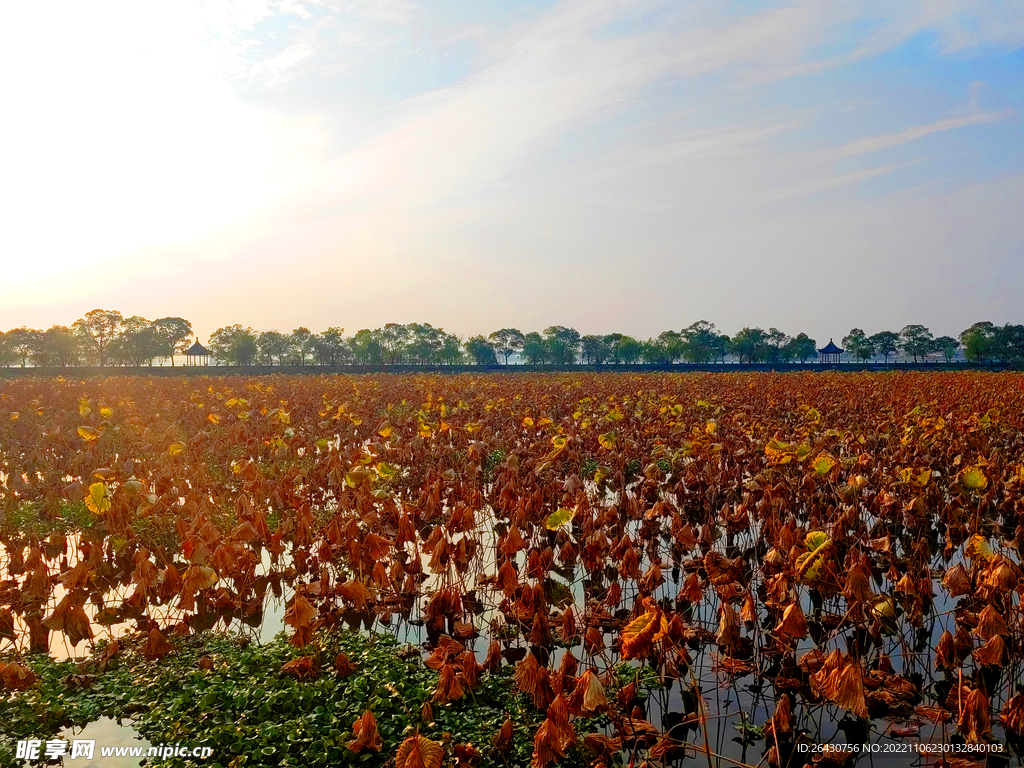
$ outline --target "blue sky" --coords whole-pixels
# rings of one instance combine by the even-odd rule
[[[7,222],[0,232],[6,279],[0,297],[0,328],[68,323],[97,306],[150,317],[185,315],[204,339],[217,327],[238,322],[261,329],[340,326],[350,332],[391,322],[425,321],[466,336],[512,325],[527,331],[564,323],[587,333],[620,331],[644,337],[706,318],[728,333],[750,324],[839,339],[854,325],[870,333],[918,322],[954,335],[973,321],[1024,322],[1024,164],[1021,110],[1024,93],[1024,5],[992,2],[663,2],[659,0],[553,0],[545,2],[370,0],[181,2],[170,4],[32,4],[8,11],[0,36],[0,67],[7,117],[0,129],[1,191]]]

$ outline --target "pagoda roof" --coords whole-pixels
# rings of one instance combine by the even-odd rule
[[[829,344],[824,347],[818,350],[820,354],[841,354],[846,351],[835,345],[831,338]]]
[[[197,341],[193,345],[184,352],[185,355],[194,356],[209,355],[209,351]]]

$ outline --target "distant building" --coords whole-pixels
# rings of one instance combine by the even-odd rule
[[[205,366],[209,364],[209,351],[197,341],[193,345],[184,352],[186,359],[185,366]]]
[[[831,338],[827,346],[818,350],[819,354],[819,359],[821,363],[841,363],[840,357],[845,351],[834,344]]]

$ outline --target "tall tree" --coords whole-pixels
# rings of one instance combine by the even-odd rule
[[[745,358],[747,362],[758,362],[764,359],[767,347],[765,330],[758,328],[745,327],[732,337],[729,351],[736,356],[741,364]]]
[[[100,367],[105,367],[108,361],[110,345],[117,336],[124,321],[122,314],[115,310],[94,309],[74,323],[73,328],[80,336],[87,351]]]
[[[869,338],[861,328],[853,328],[842,340],[842,344],[848,353],[862,361],[866,361],[875,354],[875,350]]]
[[[607,360],[610,354],[610,350],[609,345],[605,342],[604,337],[597,335],[584,335],[581,340],[581,355],[584,362],[590,364],[601,365]]]
[[[380,364],[382,361],[382,352],[380,343],[374,332],[368,329],[362,329],[356,333],[351,340],[350,344],[353,354],[358,364]]]
[[[783,359],[786,346],[791,339],[787,334],[776,328],[770,328],[765,337],[765,343],[769,362],[775,364],[779,363]]]
[[[524,338],[523,355],[529,364],[543,364],[547,362],[549,353],[548,348],[542,336],[536,332],[531,332],[526,334]]]
[[[8,337],[8,333],[0,331],[0,366],[7,367],[16,360],[16,356],[13,351]]]
[[[72,330],[64,326],[55,325],[43,333],[47,364],[52,366],[64,368],[79,365],[79,339]]]
[[[551,362],[556,365],[565,365],[575,363],[581,342],[581,335],[575,329],[562,326],[551,326],[543,330],[544,339]]]
[[[477,335],[468,339],[464,345],[467,353],[474,362],[478,365],[497,365],[497,358],[494,349],[489,341],[481,335]]]
[[[901,346],[907,354],[913,356],[914,362],[918,362],[918,357],[925,357],[934,351],[934,340],[930,331],[923,325],[915,324],[906,326],[900,331]]]
[[[300,365],[305,365],[306,361],[312,352],[312,345],[313,335],[308,328],[300,326],[292,331],[288,338],[289,340],[289,346],[288,361]]]
[[[145,364],[151,364],[154,357],[162,353],[163,345],[155,327],[151,322],[140,316],[133,316],[123,320],[120,330],[110,345],[110,356],[130,366],[139,367]]]
[[[444,333],[442,338],[441,345],[437,352],[438,359],[446,364],[452,365],[460,363],[463,359],[462,346],[460,339],[456,336],[452,334]]]
[[[192,330],[190,322],[180,317],[164,317],[153,321],[154,328],[163,348],[160,354],[170,358],[172,368],[175,364],[174,359],[175,354],[183,354],[190,345]]]
[[[525,343],[525,337],[523,333],[517,329],[513,328],[503,328],[490,334],[488,338],[492,345],[496,353],[503,356],[505,365],[508,365],[508,359],[513,353],[521,352]]]
[[[337,365],[343,363],[351,353],[343,334],[344,328],[331,327],[311,339],[312,354],[316,362],[321,365]]]
[[[791,359],[796,359],[803,363],[810,359],[816,358],[818,354],[815,340],[810,338],[806,333],[801,332],[788,343],[787,348],[787,353]]]
[[[705,320],[699,320],[681,331],[681,336],[685,344],[684,355],[690,362],[701,364],[707,363],[716,352],[719,345],[716,327],[713,323]]]
[[[22,368],[26,367],[29,358],[33,356],[34,352],[40,348],[43,336],[41,331],[24,327],[9,330],[6,335],[7,346],[16,359],[20,360],[20,364]]]
[[[900,341],[900,335],[892,331],[883,331],[869,336],[869,341],[876,354],[882,354],[887,365],[889,356],[897,354]]]
[[[255,362],[258,352],[257,336],[253,329],[236,324],[217,329],[210,338],[208,346],[215,359],[221,362],[241,366],[250,366]]]
[[[644,353],[644,344],[635,338],[624,334],[619,341],[618,348],[620,357],[623,363],[628,364],[635,364],[640,360]]]
[[[280,365],[286,362],[292,350],[291,342],[289,337],[275,330],[261,332],[257,338],[257,348],[262,359],[271,365],[276,364]]]
[[[946,335],[935,339],[935,348],[943,354],[947,363],[952,361],[956,355],[960,345],[958,340],[950,336]]]
[[[974,323],[968,328],[961,332],[959,338],[964,350],[964,355],[967,360],[974,362],[985,362],[990,359],[995,344],[996,328],[992,322],[983,321]]]
[[[406,353],[406,346],[410,336],[410,331],[408,326],[396,323],[388,323],[381,329],[375,329],[374,335],[380,346],[383,362],[390,365],[400,362]]]

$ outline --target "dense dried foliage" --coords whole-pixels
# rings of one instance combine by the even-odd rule
[[[805,374],[431,376],[174,379],[17,380],[0,383],[0,650],[44,651],[138,630],[153,660],[174,653],[174,638],[217,625],[258,626],[274,596],[286,601],[284,619],[294,644],[310,651],[281,671],[305,681],[318,673],[317,631],[338,625],[399,633],[423,643],[425,664],[438,673],[433,708],[471,694],[485,676],[514,663],[515,686],[537,708],[539,727],[530,735],[534,765],[612,765],[620,754],[654,766],[724,749],[720,714],[736,715],[743,750],[755,740],[771,765],[801,764],[800,739],[831,741],[838,724],[851,742],[868,740],[872,721],[893,737],[1007,739],[1012,747],[1021,734],[1022,579],[1019,546],[1024,538],[1024,377],[1014,374]],[[409,735],[398,754],[400,765],[439,765],[442,748],[457,765],[474,764],[482,747],[444,745]],[[656,700],[641,700],[634,685],[613,684],[622,665],[651,668],[668,687]],[[381,749],[370,709],[350,730],[352,752]],[[486,747],[494,761],[522,734],[508,720]],[[14,661],[0,668],[4,688],[32,686],[32,674]],[[334,662],[340,674],[359,674],[343,654]]]

